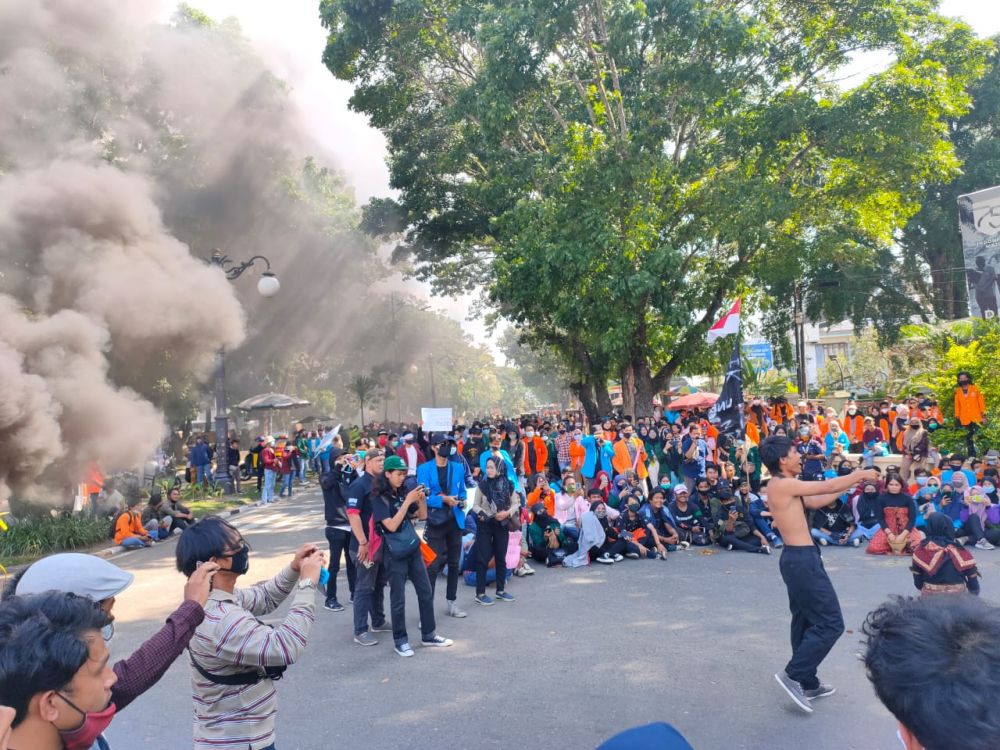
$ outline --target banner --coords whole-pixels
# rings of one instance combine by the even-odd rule
[[[738,338],[728,367],[724,384],[718,399],[709,411],[708,417],[710,422],[718,427],[719,434],[728,436],[732,439],[741,439],[744,434],[744,402],[742,385],[741,348]]]
[[[1000,267],[1000,186],[958,197],[959,217],[963,247],[964,265],[968,291],[970,314],[975,317],[996,318],[1000,301],[997,284]]]
[[[742,351],[744,356],[749,360],[756,371],[761,372],[765,372],[774,369],[774,362],[773,349],[771,344],[767,342],[762,342],[758,343],[750,343],[742,345]]]
[[[437,432],[451,433],[453,426],[453,408],[431,408],[425,407],[421,409],[422,425],[424,433]]]

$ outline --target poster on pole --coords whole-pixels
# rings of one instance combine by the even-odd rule
[[[960,225],[963,247],[964,266],[968,291],[970,315],[990,319],[997,317],[1000,300],[997,284],[1000,271],[1000,186],[958,197]]]
[[[765,372],[774,369],[774,358],[772,345],[767,342],[759,342],[757,343],[747,343],[742,345],[742,350],[743,356],[750,360],[752,366],[758,372]]]
[[[453,425],[453,408],[435,408],[423,407],[421,410],[421,415],[424,433],[437,432],[451,432]]]

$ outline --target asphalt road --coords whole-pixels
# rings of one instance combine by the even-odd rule
[[[839,690],[807,716],[797,711],[772,678],[789,658],[787,601],[775,557],[712,549],[673,553],[668,561],[636,561],[572,570],[543,570],[508,586],[518,601],[486,608],[473,603],[474,590],[460,583],[459,600],[470,615],[462,621],[443,616],[444,586],[437,591],[438,633],[456,640],[453,649],[417,649],[416,658],[402,659],[393,653],[391,634],[382,634],[378,647],[363,648],[353,643],[350,608],[338,614],[323,610],[317,594],[317,618],[306,653],[279,684],[278,746],[281,750],[331,748],[544,748],[550,750],[591,748],[624,728],[657,720],[673,723],[697,750],[752,748],[896,750],[895,722],[876,699],[857,658],[863,617],[888,595],[913,593],[907,560],[871,557],[856,549],[827,550],[824,558],[841,600],[848,631],[825,662],[821,677]],[[153,632],[180,600],[184,579],[173,568],[173,542],[120,557],[113,561],[136,574],[136,582],[117,599],[113,656],[125,656]],[[182,657],[153,689],[116,718],[108,734],[114,747],[178,749],[191,747],[189,666]],[[324,543],[321,497],[307,491],[279,504],[235,517],[253,547],[248,582],[274,575],[302,542]],[[996,599],[1000,550],[978,553],[986,598]],[[416,639],[417,608],[411,590],[406,613],[411,637]]]

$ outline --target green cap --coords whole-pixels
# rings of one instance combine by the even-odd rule
[[[384,471],[403,470],[408,470],[408,467],[401,457],[394,455],[386,458],[383,468]]]

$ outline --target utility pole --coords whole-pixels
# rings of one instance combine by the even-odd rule
[[[796,282],[793,291],[793,314],[797,369],[797,387],[801,398],[808,399],[808,390],[805,357],[804,316],[801,284]]]

